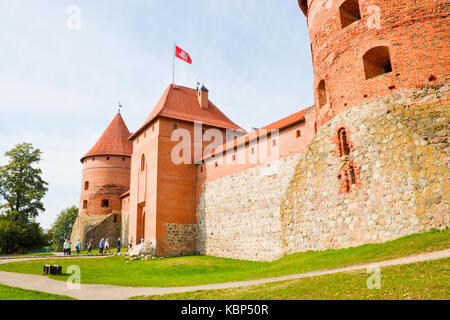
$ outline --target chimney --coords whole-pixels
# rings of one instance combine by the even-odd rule
[[[203,85],[201,88],[201,89],[196,90],[198,91],[197,96],[199,104],[202,109],[207,109],[208,107],[209,100],[208,99],[208,89]]]

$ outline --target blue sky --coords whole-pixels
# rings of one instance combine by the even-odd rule
[[[261,127],[313,104],[312,66],[306,20],[298,6],[297,0],[184,0],[91,0],[87,1],[43,0],[0,0],[0,165],[5,163],[4,153],[18,143],[29,142],[43,151],[42,168],[50,189],[44,200],[46,212],[41,214],[38,220],[47,229],[62,209],[78,203],[81,186],[81,156],[89,150],[115,115],[119,100],[124,105],[122,115],[130,130],[134,131],[142,124],[172,79],[172,54],[174,41],[191,55],[194,64],[188,65],[180,60],[176,61],[176,83],[193,88],[199,80],[210,90],[210,98],[226,115],[243,128]],[[75,5],[81,9],[81,30],[72,30],[67,27],[67,7]]]

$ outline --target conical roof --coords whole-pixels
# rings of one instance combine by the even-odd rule
[[[128,140],[130,133],[120,113],[118,113],[114,118],[95,145],[89,150],[89,152],[82,157],[81,161],[88,157],[106,155],[131,156],[132,152],[132,142]]]

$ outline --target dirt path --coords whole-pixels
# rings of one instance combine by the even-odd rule
[[[271,278],[256,280],[233,282],[185,287],[128,287],[105,285],[85,284],[81,285],[81,289],[68,289],[65,281],[52,280],[44,276],[4,272],[0,272],[0,283],[8,286],[17,287],[29,290],[35,290],[49,293],[69,296],[83,300],[123,300],[134,296],[147,295],[158,295],[191,291],[202,290],[222,289],[262,284],[272,282],[324,275],[348,271],[361,270],[376,266],[381,267],[413,263],[450,257],[450,249],[438,251],[389,260],[346,267],[328,270],[316,271]],[[19,260],[29,260],[27,259],[17,259],[4,262],[0,260],[0,263],[7,263]]]

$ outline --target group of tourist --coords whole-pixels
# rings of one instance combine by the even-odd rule
[[[69,240],[67,238],[63,244],[63,250],[64,256],[69,255],[71,255],[71,252],[72,242]],[[77,254],[81,254],[81,244],[80,240],[78,240],[75,247],[76,248]]]
[[[102,237],[99,243],[99,254],[102,254],[111,253],[110,246],[110,242],[108,238],[104,239]],[[66,239],[63,245],[63,251],[65,256],[67,255],[71,255],[71,251],[72,243],[70,240]],[[92,250],[94,246],[93,238],[92,240],[91,238],[87,244],[87,254],[90,255],[92,254]],[[81,254],[81,244],[80,240],[78,240],[75,247],[78,255]],[[121,238],[118,238],[116,242],[116,246],[117,250],[116,253],[119,253],[121,249]],[[128,250],[132,248],[132,244],[133,238],[132,236],[129,241],[128,248]],[[143,243],[145,239],[141,238],[141,243]]]
[[[102,237],[99,243],[99,254],[102,254],[111,253],[110,246],[110,242],[108,238],[106,240],[103,238]],[[92,238],[88,243],[87,246],[88,254],[92,254],[93,242]],[[116,253],[119,253],[121,249],[121,238],[118,238],[116,242],[116,246],[117,250]]]

